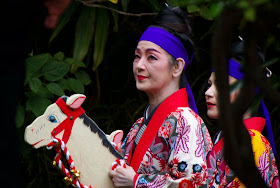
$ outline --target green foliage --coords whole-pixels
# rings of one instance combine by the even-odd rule
[[[72,92],[80,93],[84,93],[84,85],[88,85],[91,81],[88,73],[82,70],[78,70],[75,74],[70,74],[70,66],[75,66],[78,68],[82,68],[87,66],[81,61],[70,58],[64,56],[64,53],[58,52],[52,56],[48,53],[39,54],[26,59],[26,83],[27,83],[25,95],[27,99],[26,106],[26,110],[30,110],[36,116],[42,115],[47,106],[51,104],[54,96],[60,96],[65,95],[65,90]],[[23,118],[24,114],[22,111],[23,106],[19,106],[21,107],[18,109],[16,122],[19,127],[23,124]]]
[[[107,10],[102,9],[98,9],[97,11],[96,30],[94,39],[94,45],[93,64],[93,70],[97,70],[96,69],[101,63],[103,59],[104,53],[105,45],[107,41],[108,30],[109,24],[109,19],[108,15]]]
[[[88,49],[93,37],[95,21],[96,18],[95,11],[96,13],[95,8],[86,7],[82,7],[82,9],[79,18],[77,22],[76,28],[76,32],[74,45],[73,58],[78,60],[82,61],[88,52]]]

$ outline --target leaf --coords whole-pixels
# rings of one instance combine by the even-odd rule
[[[50,84],[46,84],[48,85],[46,86],[49,91],[54,94],[58,96],[62,96],[66,94],[64,92],[63,90],[58,84],[54,83],[48,83]]]
[[[70,58],[66,58],[64,62],[70,65],[75,65],[77,67],[86,67],[86,65],[84,64],[85,63],[76,59]]]
[[[79,17],[76,27],[76,32],[74,44],[73,58],[78,60],[82,61],[86,55],[88,51],[89,46],[92,40],[94,30],[95,18],[95,14],[96,10],[97,9],[84,6]]]
[[[270,60],[265,62],[266,63],[262,64],[263,69],[264,68],[274,64],[275,63],[279,62],[280,60],[280,58],[274,58]]]
[[[108,0],[111,2],[115,4],[119,3],[118,2],[118,0]]]
[[[57,53],[52,57],[56,60],[61,61],[64,59],[64,53],[63,52],[59,52]]]
[[[70,65],[63,62],[59,62],[54,60],[52,60],[45,64],[42,70],[44,75],[45,79],[49,81],[56,81],[60,79],[65,76],[68,72],[70,68]]]
[[[46,64],[51,57],[52,56],[48,53],[42,53],[44,54],[39,54],[28,58],[25,60],[26,72],[26,78],[25,83],[27,83],[39,69],[41,69],[44,64]]]
[[[42,85],[42,83],[40,79],[36,77],[37,78],[32,78],[28,83],[31,90],[36,93]]]
[[[130,1],[131,0],[121,0],[121,3],[123,11],[127,12],[127,8]]]
[[[108,15],[107,10],[103,9],[98,9],[97,14],[97,19],[95,36],[94,45],[93,66],[93,70],[94,70],[99,66],[103,59],[105,46],[107,39],[108,35],[109,19]]]
[[[82,83],[78,80],[73,78],[70,78],[68,81],[68,83],[71,89],[76,93],[82,93],[80,94],[84,93],[84,87]]]
[[[238,1],[236,5],[237,5],[238,8],[245,9],[249,8],[250,5],[248,1],[246,0],[242,0]]]
[[[118,15],[120,15],[118,13],[114,11],[110,11],[113,17],[114,23],[114,27],[113,28],[114,32],[118,32],[118,17],[119,19]],[[114,9],[118,9],[118,6],[113,4],[110,4],[109,7]],[[124,0],[128,2],[130,1],[128,0]],[[126,9],[125,13],[127,11]],[[123,8],[124,10],[124,7]],[[126,8],[127,10],[127,7]]]
[[[224,7],[224,3],[222,2],[217,2],[219,3],[215,3],[211,4],[210,9],[210,13],[211,11],[212,18],[216,18],[222,11]]]
[[[75,1],[72,1],[68,7],[64,12],[61,16],[60,14],[59,20],[57,25],[53,31],[51,36],[49,42],[50,43],[55,39],[60,32],[69,21],[71,17],[78,7],[79,3]]]
[[[75,73],[75,77],[76,76],[78,80],[80,80],[83,85],[87,85],[91,83],[91,80],[89,76],[85,71],[79,70]]]
[[[202,6],[199,11],[201,16],[205,19],[209,20],[213,20],[211,13],[209,8],[205,6]]]
[[[29,97],[26,103],[26,108],[27,110],[31,110],[34,114],[37,117],[43,114],[46,109],[52,102],[50,100],[40,96],[36,95],[32,97]]]
[[[246,9],[244,13],[244,15],[247,21],[254,22],[256,18],[256,12],[255,8],[251,7],[247,9]]]
[[[200,8],[196,5],[190,5],[186,7],[188,8],[187,9],[189,13],[193,13],[194,12],[199,11]]]
[[[41,86],[36,94],[43,97],[48,98],[53,98],[53,94],[45,87]]]
[[[67,80],[63,78],[61,79],[56,83],[64,90],[66,90],[70,91],[71,89],[69,85],[69,84],[68,80]]]
[[[17,108],[16,114],[15,117],[15,123],[17,128],[19,128],[23,125],[24,121],[25,113],[25,109],[22,105],[18,105]]]

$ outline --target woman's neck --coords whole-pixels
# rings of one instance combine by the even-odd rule
[[[244,114],[243,116],[243,120],[247,119],[252,117],[252,115],[250,111],[251,110],[247,110]]]
[[[148,94],[150,107],[148,111],[148,114],[150,114],[150,112],[156,108],[159,104],[171,95],[178,90],[179,90],[179,87],[173,87],[175,88],[171,88],[161,91],[162,92],[150,93]]]

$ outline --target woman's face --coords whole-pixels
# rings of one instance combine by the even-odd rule
[[[207,89],[205,93],[205,97],[207,105],[207,116],[213,119],[218,119],[219,115],[218,106],[218,95],[215,83],[215,74],[213,71],[209,79],[208,80]],[[231,103],[235,101],[239,93],[239,89],[230,93],[230,101]],[[231,76],[229,76],[229,85],[231,85],[238,80]]]
[[[169,62],[170,56],[167,52],[157,45],[151,42],[147,41],[140,41],[135,51],[135,56],[133,64],[133,71],[136,82],[137,89],[146,92],[147,94],[151,93],[156,94],[170,88],[174,83],[172,80],[172,68]]]

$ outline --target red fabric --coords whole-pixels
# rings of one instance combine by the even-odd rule
[[[56,103],[67,117],[64,121],[60,123],[57,127],[53,129],[52,134],[53,138],[54,137],[62,131],[64,130],[64,133],[62,139],[66,145],[66,143],[67,143],[71,134],[72,129],[75,119],[84,113],[84,110],[80,107],[75,110],[71,110],[66,104],[62,98],[59,98],[56,102]]]
[[[145,153],[152,142],[155,136],[163,122],[166,118],[169,113],[176,110],[179,107],[188,107],[187,93],[185,88],[182,88],[174,93],[162,102],[157,109],[153,115],[150,121],[137,146],[136,147],[130,164],[136,173]],[[132,152],[132,148],[131,150],[128,158],[130,160]]]
[[[140,175],[141,174],[135,174],[133,182],[133,187],[136,187],[138,178]]]
[[[260,117],[254,117],[246,119],[243,122],[245,126],[248,130],[251,129],[256,130],[260,132],[262,132],[262,131],[264,128],[266,121],[264,118]]]

